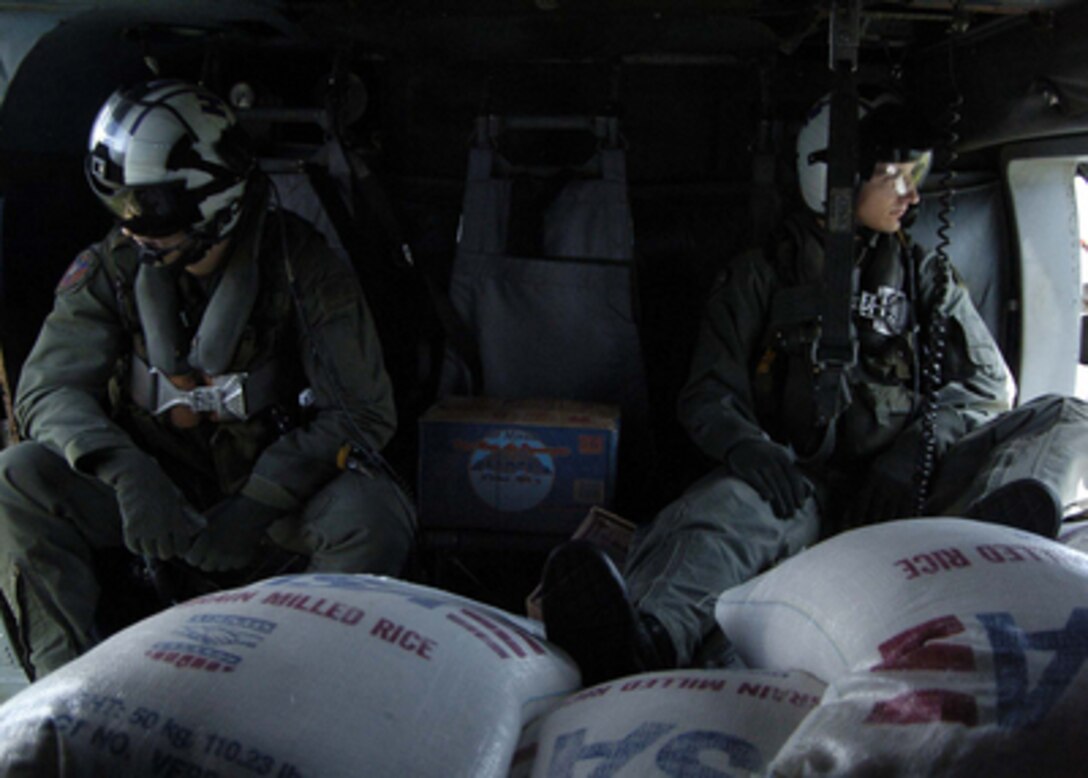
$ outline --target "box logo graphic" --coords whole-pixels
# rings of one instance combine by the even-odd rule
[[[468,466],[469,481],[475,493],[487,504],[497,510],[507,512],[528,510],[540,504],[552,490],[556,474],[556,458],[569,456],[571,452],[568,447],[548,447],[540,439],[528,432],[517,429],[500,429],[477,441],[454,441],[457,449],[469,451]]]

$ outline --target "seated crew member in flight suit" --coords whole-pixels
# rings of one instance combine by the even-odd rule
[[[32,678],[43,676],[90,648],[96,639],[94,618],[100,591],[92,563],[93,550],[122,547],[153,560],[183,560],[208,572],[243,568],[255,560],[266,542],[308,556],[310,571],[400,574],[413,544],[415,520],[410,505],[378,452],[396,428],[393,396],[375,329],[353,270],[332,252],[310,224],[270,205],[271,185],[256,170],[249,144],[227,104],[206,89],[186,82],[159,80],[117,92],[103,105],[93,125],[85,171],[92,189],[119,221],[105,239],[79,254],[59,283],[53,307],[22,370],[16,396],[16,416],[25,441],[0,452],[0,584],[10,632]],[[347,451],[361,467],[343,468]]]
[[[827,98],[815,106],[796,139],[799,182],[805,204],[766,248],[742,254],[728,267],[709,297],[689,376],[678,403],[681,421],[700,449],[720,464],[636,533],[623,576],[597,547],[576,540],[556,548],[545,565],[542,605],[547,635],[579,662],[586,685],[637,672],[688,665],[716,628],[713,611],[717,595],[838,530],[916,514],[914,480],[925,439],[936,463],[924,515],[960,515],[1015,525],[1054,537],[1060,524],[1063,505],[1075,501],[1077,482],[1088,475],[1088,405],[1075,399],[1048,395],[1011,410],[1016,390],[1003,357],[950,263],[917,247],[901,229],[931,159],[911,138],[919,136],[905,107],[887,95],[859,105],[852,316],[859,353],[847,372],[832,423],[819,425],[814,390],[815,284],[822,279],[827,233],[824,224],[830,109]],[[943,355],[937,392],[926,392],[920,385],[927,336]]]

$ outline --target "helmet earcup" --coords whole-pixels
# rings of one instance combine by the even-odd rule
[[[252,143],[248,135],[237,125],[233,125],[225,129],[214,145],[215,150],[227,168],[240,178],[245,178],[254,170],[256,159]]]
[[[900,97],[892,92],[867,90],[858,99],[857,173],[859,182],[868,179],[878,162],[895,162],[908,160],[910,151],[931,148],[934,144],[934,134],[923,116],[909,110]],[[810,110],[797,136],[796,147],[796,162],[798,183],[805,205],[816,214],[824,215],[828,169],[827,165],[830,130],[831,96],[826,94]]]

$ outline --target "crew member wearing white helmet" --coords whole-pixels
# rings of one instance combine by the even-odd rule
[[[832,417],[817,412],[821,294],[828,234],[825,222],[830,100],[815,105],[797,138],[797,165],[803,204],[768,245],[735,257],[710,294],[679,409],[680,420],[698,447],[718,465],[636,533],[623,576],[598,548],[577,540],[559,547],[545,565],[542,603],[548,638],[567,649],[581,667],[585,685],[632,673],[690,664],[717,637],[714,615],[716,596],[838,530],[916,514],[915,479],[925,446],[931,451],[932,484],[923,513],[967,516],[1023,527],[1051,537],[1058,532],[1063,505],[1074,501],[1078,481],[1088,475],[1088,407],[1072,398],[1044,397],[1011,411],[1016,389],[1002,355],[950,263],[917,247],[902,229],[931,161],[925,136],[901,102],[885,95],[874,101],[859,101],[854,211],[853,289],[849,301],[857,358],[846,369]],[[934,374],[922,344],[942,357]],[[926,391],[924,372],[939,376]]]
[[[100,590],[94,567],[96,551],[123,546],[149,560],[218,572],[254,565],[272,544],[308,556],[311,571],[400,573],[414,537],[412,510],[379,452],[395,431],[395,410],[379,342],[356,276],[308,223],[270,205],[270,183],[256,170],[250,147],[228,106],[212,92],[187,82],[158,80],[115,93],[102,107],[92,129],[85,169],[92,190],[118,220],[114,230],[76,257],[57,287],[53,307],[25,364],[16,393],[16,416],[24,441],[0,453],[0,582],[9,630],[32,678],[43,676],[88,649],[97,639],[95,616]],[[360,466],[344,469],[348,453]]]

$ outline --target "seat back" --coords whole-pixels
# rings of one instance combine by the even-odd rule
[[[616,117],[487,117],[477,119],[475,142],[471,149],[456,253],[449,283],[449,298],[474,338],[474,355],[447,349],[439,386],[439,395],[476,395],[507,399],[546,398],[616,404],[621,410],[619,493],[624,495],[624,481],[634,481],[650,450],[646,377],[636,313],[634,232],[627,192],[625,157]],[[596,145],[587,159],[574,164],[527,165],[510,160],[500,149],[504,135],[520,131],[540,132],[550,136],[574,131],[592,134]]]

